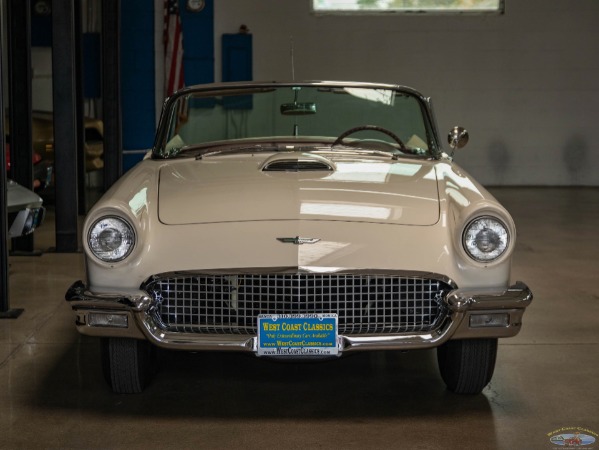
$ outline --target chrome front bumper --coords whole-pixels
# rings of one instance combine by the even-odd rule
[[[480,290],[474,291],[457,289],[449,293],[444,300],[449,310],[448,318],[435,331],[419,334],[411,333],[387,335],[339,335],[339,353],[354,351],[379,350],[403,350],[435,347],[451,339],[514,337],[520,330],[523,313],[532,300],[533,294],[523,282],[518,282],[505,290]],[[149,313],[153,301],[149,295],[142,291],[127,295],[90,292],[82,282],[78,281],[66,292],[66,298],[76,314],[76,324],[79,332],[85,335],[104,337],[124,337],[148,340],[158,346],[173,349],[191,350],[236,351],[257,352],[257,337],[252,335],[226,335],[171,332],[161,329]]]

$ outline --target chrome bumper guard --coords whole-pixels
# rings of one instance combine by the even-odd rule
[[[457,289],[449,293],[445,299],[449,312],[447,319],[435,331],[419,334],[369,335],[339,335],[339,352],[374,350],[404,350],[435,347],[451,339],[507,337],[515,336],[520,331],[522,315],[533,299],[532,291],[523,283],[518,281],[511,287],[501,290],[483,290],[473,291]],[[82,281],[77,281],[67,292],[65,297],[75,312],[78,331],[85,335],[104,337],[125,337],[148,340],[158,346],[172,349],[193,350],[242,351],[257,352],[257,337],[252,335],[214,335],[171,332],[161,329],[149,313],[152,303],[151,297],[143,291],[125,295],[114,293],[95,293],[88,290]],[[94,318],[98,315],[110,316],[105,320],[99,322]]]

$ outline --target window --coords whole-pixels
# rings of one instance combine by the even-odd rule
[[[503,13],[504,8],[504,4],[503,0],[312,0],[314,13],[355,13],[359,14],[368,13],[386,13],[390,12],[401,13],[419,13],[423,12],[438,13]]]

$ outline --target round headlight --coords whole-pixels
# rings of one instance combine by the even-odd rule
[[[475,219],[468,224],[464,231],[463,238],[463,246],[468,255],[475,260],[481,262],[490,262],[495,260],[501,256],[508,248],[509,240],[509,234],[507,228],[504,223],[494,217],[484,216]]]
[[[135,243],[135,234],[131,225],[123,219],[115,216],[107,216],[96,221],[90,229],[88,237],[88,241],[89,247],[95,256],[106,262],[115,262],[120,261],[127,257],[131,252]]]

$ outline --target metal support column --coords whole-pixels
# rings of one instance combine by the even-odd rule
[[[102,90],[104,133],[104,189],[108,190],[121,175],[123,168],[122,140],[120,92],[120,0],[102,0]]]
[[[83,83],[83,72],[82,23],[82,2],[78,0],[74,0],[74,15],[75,49],[75,68],[76,74],[75,78],[76,112],[76,116],[79,125],[76,130],[77,148],[78,198],[78,214],[85,215],[87,211],[86,206],[86,181],[85,162],[86,158],[85,151],[84,106]]]
[[[78,250],[77,156],[78,152],[78,132],[81,122],[77,115],[77,83],[76,78],[78,74],[76,52],[80,42],[80,38],[75,31],[75,9],[74,0],[53,0],[52,5],[53,44],[52,50],[54,128],[55,159],[56,219],[56,252],[74,252]]]
[[[7,212],[7,177],[5,168],[6,166],[6,154],[4,120],[0,120],[0,204],[0,300],[0,318],[17,318],[23,310],[21,309],[10,309],[9,300],[9,280],[8,274],[9,270],[7,241],[6,236],[8,235]],[[2,46],[0,46],[0,86],[3,86],[3,53]],[[3,89],[0,89],[0,111],[4,111]],[[0,37],[2,34],[2,24],[0,20]]]
[[[8,0],[8,57],[9,127],[11,162],[11,177],[18,183],[29,189],[33,189],[32,134],[32,124],[31,115],[32,103],[31,80],[31,46],[30,31],[31,27],[30,2],[19,0]],[[12,239],[12,248],[15,253],[31,254],[34,248],[33,234]]]

